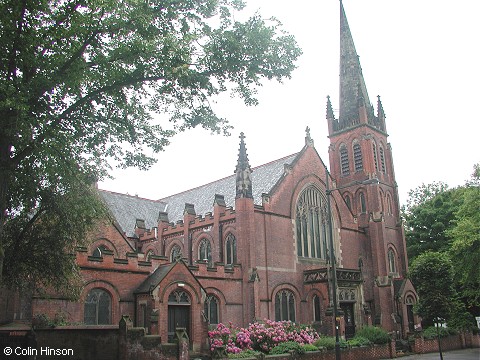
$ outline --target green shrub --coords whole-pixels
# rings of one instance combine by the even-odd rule
[[[328,350],[334,349],[336,340],[335,337],[320,337],[320,338],[316,340],[313,344],[318,348],[325,348]],[[342,339],[341,338],[339,342],[341,348],[344,348],[348,346],[346,341]]]
[[[294,351],[298,354],[304,354],[305,350],[303,346],[297,342],[293,341],[286,341],[288,342],[281,343],[274,347],[269,353],[269,354],[274,355],[278,354],[289,353],[290,351]]]
[[[426,339],[433,339],[437,338],[437,328],[434,326],[430,326],[432,327],[428,327],[423,330],[423,337]],[[448,328],[440,327],[439,330],[438,328],[440,337],[446,337],[450,335],[454,335],[458,333],[454,329]]]
[[[376,344],[385,344],[390,342],[391,338],[387,331],[379,327],[371,326],[365,326],[356,332],[356,337],[362,337],[368,339],[371,343]]]
[[[228,354],[228,358],[231,359],[251,358],[256,358],[261,352],[249,349],[245,349],[247,350],[244,350],[239,353],[234,353],[236,354],[230,353]]]
[[[305,344],[301,346],[303,347],[303,349],[307,352],[313,351],[317,351],[319,350],[315,345],[311,344]]]
[[[369,346],[372,345],[372,342],[368,339],[364,337],[360,336],[355,336],[355,337],[347,341],[348,345],[351,347]]]

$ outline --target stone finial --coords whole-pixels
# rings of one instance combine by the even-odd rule
[[[328,94],[327,98],[326,113],[326,118],[329,119],[335,119],[335,118],[331,102],[330,96]]]
[[[305,138],[305,144],[308,146],[313,147],[314,145],[313,139],[311,137],[310,132],[310,128],[307,126],[305,130],[306,135]]]

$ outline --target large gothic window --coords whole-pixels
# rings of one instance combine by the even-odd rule
[[[361,148],[360,144],[356,143],[353,146],[354,161],[354,165],[355,171],[356,172],[363,170],[363,161]]]
[[[276,294],[275,299],[275,321],[295,321],[295,300],[294,295],[291,291],[287,290],[281,290]]]
[[[211,295],[208,295],[205,301],[204,308],[205,316],[209,324],[218,324],[219,322],[219,304],[218,300],[215,296]]]
[[[341,173],[344,177],[345,176],[350,174],[349,160],[348,156],[348,152],[347,148],[343,143],[340,147],[340,157]]]
[[[99,288],[95,288],[90,291],[87,296],[84,305],[84,323],[87,325],[102,325],[111,324],[111,298],[109,294],[104,290]]]
[[[301,257],[321,258],[326,259],[326,248],[327,232],[325,198],[315,187],[311,186],[302,192],[297,202],[296,209],[296,227],[297,249],[297,255]]]
[[[237,250],[236,239],[234,235],[230,233],[230,234],[227,235],[225,243],[225,262],[227,265],[231,265],[237,262]]]

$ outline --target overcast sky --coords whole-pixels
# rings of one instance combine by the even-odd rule
[[[480,46],[480,0],[344,0],[344,6],[361,64],[371,102],[376,103],[376,96],[380,94],[386,115],[387,130],[392,150],[401,203],[405,203],[408,191],[424,183],[443,180],[452,187],[463,184],[470,177],[474,164],[480,162],[479,140],[480,126]],[[158,199],[231,175],[235,168],[238,153],[239,135],[243,130],[251,166],[254,167],[300,151],[304,144],[305,128],[309,126],[317,151],[328,165],[328,133],[325,115],[326,96],[331,95],[333,107],[338,109],[339,37],[339,0],[247,0],[248,8],[241,13],[252,13],[257,10],[265,17],[275,16],[282,21],[285,29],[295,36],[303,52],[291,79],[281,84],[274,81],[266,83],[259,91],[260,106],[245,107],[240,100],[226,97],[215,107],[220,115],[229,119],[234,128],[230,137],[212,135],[205,130],[197,129],[178,135],[158,158],[158,163],[148,172],[133,169],[114,171],[115,180],[101,182],[98,188],[154,199]]]

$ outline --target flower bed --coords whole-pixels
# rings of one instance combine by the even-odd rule
[[[253,350],[268,354],[275,346],[289,341],[293,341],[302,344],[311,344],[320,337],[317,332],[311,327],[296,324],[290,321],[279,321],[263,320],[265,321],[252,323],[246,328],[239,328],[233,327],[231,323],[227,326],[221,323],[208,333],[210,341],[210,351],[215,352],[222,348],[226,350],[227,354],[236,354],[246,350]]]

